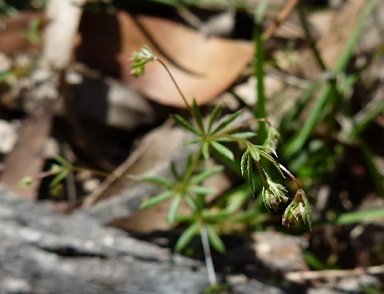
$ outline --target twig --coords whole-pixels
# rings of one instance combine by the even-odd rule
[[[103,183],[88,197],[84,201],[81,208],[88,208],[98,201],[102,199],[104,192],[116,181],[124,178],[124,173],[142,156],[149,146],[151,142],[146,142],[132,153],[131,156],[118,167],[116,169],[113,174],[109,174]]]
[[[299,2],[299,0],[291,0],[286,3],[286,4],[274,21],[265,32],[263,35],[263,39],[268,39],[273,36],[273,35],[280,25],[282,23],[289,17],[292,12]]]
[[[362,267],[358,267],[353,269],[345,270],[334,270],[312,271],[306,271],[290,272],[285,275],[286,279],[293,282],[303,282],[307,280],[322,279],[331,279],[338,278],[355,276],[359,276],[367,274],[372,275],[379,275],[384,273],[384,265],[377,266],[373,266],[364,268]]]

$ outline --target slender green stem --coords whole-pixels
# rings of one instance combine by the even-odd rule
[[[255,22],[254,30],[255,54],[255,73],[257,81],[257,102],[255,105],[254,114],[256,118],[266,118],[266,113],[264,83],[264,55],[263,40],[262,35],[261,24]],[[262,143],[266,137],[267,132],[266,131],[266,126],[264,121],[259,123],[260,128],[258,132],[259,134],[258,138]]]
[[[205,258],[205,262],[209,279],[211,287],[212,286],[217,285],[217,281],[213,262],[210,245],[209,242],[207,230],[205,225],[204,224],[201,228],[200,232],[201,240],[203,248]]]
[[[161,59],[157,58],[156,60],[162,65],[167,72],[176,88],[184,102],[186,107],[192,116],[193,116],[193,113],[191,108],[186,98],[182,92],[176,81],[171,72],[168,68],[167,66]]]
[[[280,168],[282,170],[294,181],[298,188],[298,189],[302,189],[302,186],[300,182],[286,167],[280,163],[279,163],[276,161]]]
[[[255,73],[257,81],[257,102],[255,105],[254,114],[256,118],[265,118],[266,116],[265,98],[264,83],[264,47],[262,25],[267,8],[269,4],[269,0],[262,0],[258,6],[255,12],[254,21],[254,33],[253,38],[255,46]],[[267,135],[267,132],[265,122],[260,121],[259,126],[259,134],[258,139],[263,143]]]

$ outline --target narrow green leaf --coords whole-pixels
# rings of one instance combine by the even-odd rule
[[[201,133],[201,134],[205,134],[205,133],[202,116],[198,105],[197,104],[195,99],[194,98],[192,108],[193,116],[198,127]]]
[[[307,250],[306,249],[303,253],[303,257],[305,261],[305,265],[306,264],[313,270],[319,270],[317,271],[323,270],[332,269],[334,268],[326,264],[323,260],[319,258],[311,252]]]
[[[60,173],[55,176],[54,179],[50,182],[50,186],[51,188],[57,185],[58,184],[68,176],[69,172],[69,170],[67,169],[63,169]]]
[[[251,188],[253,192],[256,190],[256,186],[254,177],[253,168],[253,160],[251,156],[248,156],[247,159],[247,175]]]
[[[238,133],[234,133],[230,135],[236,138],[243,139],[248,140],[246,139],[250,139],[256,136],[257,134],[254,132],[240,132]]]
[[[345,213],[336,218],[334,222],[335,224],[340,225],[346,225],[359,222],[376,219],[383,219],[384,217],[384,208],[381,208],[377,209],[367,210],[361,211],[357,211],[353,212]]]
[[[171,180],[163,177],[153,177],[147,176],[149,177],[145,177],[141,180],[144,182],[159,186],[166,187],[168,188],[173,186],[174,184]]]
[[[201,135],[200,134],[196,128],[186,120],[182,117],[180,115],[174,114],[176,115],[172,115],[172,117],[176,122],[177,123],[182,127],[191,132],[197,135]]]
[[[59,163],[59,165],[63,167],[68,167],[72,165],[63,157],[59,155],[55,155],[54,157],[53,155],[53,159],[58,163]]]
[[[262,0],[257,7],[257,9],[255,15],[255,23],[259,24],[260,25],[262,24],[267,10],[269,4],[269,0]]]
[[[180,205],[180,203],[181,197],[179,196],[174,198],[170,207],[167,218],[168,222],[173,223],[174,223],[178,209]]]
[[[182,178],[181,177],[177,169],[176,165],[174,161],[171,161],[170,166],[170,168],[172,175],[176,181],[178,181]]]
[[[209,143],[205,142],[204,142],[201,147],[201,151],[204,158],[204,159],[208,160],[210,158],[209,147]]]
[[[200,137],[199,138],[188,141],[184,144],[186,146],[196,144],[201,142],[202,141]]]
[[[192,157],[192,154],[189,154],[187,157],[187,162],[186,167],[183,174],[182,178],[185,178],[187,176],[188,178],[193,174],[195,170],[195,166],[194,161]],[[195,154],[195,156],[198,155],[200,154]]]
[[[218,165],[208,170],[206,170],[193,177],[192,181],[191,179],[191,184],[196,184],[200,183],[210,177],[223,171],[224,167],[220,165]]]
[[[210,223],[222,221],[229,218],[228,217],[232,214],[229,211],[225,210],[220,211],[215,213],[213,213],[208,210],[204,214],[204,219],[208,222]]]
[[[246,172],[247,168],[249,153],[249,149],[247,149],[243,154],[241,158],[240,165],[240,171],[242,176],[244,176],[245,172]]]
[[[189,188],[191,191],[197,194],[206,195],[212,195],[216,194],[216,191],[212,189],[202,186],[193,186]]]
[[[286,178],[284,173],[282,171],[280,167],[278,162],[269,154],[262,149],[263,148],[258,148],[258,150],[261,156],[262,156],[266,159],[271,162],[276,169],[284,179]],[[262,147],[264,146],[259,146]]]
[[[238,139],[248,140],[249,139],[256,136],[257,134],[253,132],[238,132],[240,133],[235,133],[231,134],[221,137],[215,137],[215,141],[218,142],[238,142],[237,138]]]
[[[351,131],[349,135],[348,133],[348,138],[350,138],[350,140],[355,140],[371,121],[384,110],[384,99],[380,98],[375,105],[370,105],[366,107],[357,114],[354,118],[354,122],[355,122],[354,126]]]
[[[139,207],[140,209],[144,209],[152,207],[158,204],[167,200],[174,195],[174,191],[168,190],[154,196],[143,201]]]
[[[259,160],[260,162],[260,154],[259,149],[255,146],[253,146],[249,148],[250,154],[253,159],[254,160],[258,162]]]
[[[222,109],[221,105],[216,105],[216,106],[213,110],[210,117],[207,131],[208,135],[210,133],[213,125],[216,121],[216,120]]]
[[[244,184],[228,192],[223,197],[228,199],[226,204],[225,211],[226,211],[232,214],[236,211],[248,201],[250,196],[251,192],[250,188],[248,184]]]
[[[313,216],[312,212],[308,199],[305,194],[304,196],[303,194],[303,202],[305,209],[305,219],[304,221],[308,226],[311,231],[312,229]]]
[[[209,143],[211,144],[211,146],[218,152],[225,157],[231,160],[234,160],[234,155],[232,151],[223,145],[217,142],[213,141]]]
[[[216,127],[212,133],[213,134],[215,134],[222,130],[235,120],[240,114],[241,112],[241,110],[238,111],[232,114],[227,117]]]
[[[184,249],[196,234],[198,233],[199,229],[199,223],[195,222],[188,227],[179,238],[175,246],[175,251],[179,252]]]
[[[221,253],[225,252],[225,246],[224,244],[214,229],[211,225],[207,225],[204,227],[206,227],[208,238],[210,242],[214,249]]]
[[[186,203],[190,206],[193,211],[196,211],[198,208],[198,206],[195,200],[191,195],[187,193],[188,194],[183,195],[183,198]]]

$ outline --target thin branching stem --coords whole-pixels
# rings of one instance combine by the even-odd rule
[[[281,170],[282,170],[294,181],[298,188],[298,189],[302,189],[302,186],[300,182],[286,167],[280,163],[276,161],[276,162],[279,166]]]
[[[140,181],[141,179],[132,175],[117,175],[113,173],[105,172],[103,171],[86,168],[75,166],[71,166],[70,170],[74,172],[80,172],[85,171],[90,173],[95,176],[108,177],[113,177],[117,179],[124,179],[134,181]]]
[[[191,108],[186,98],[182,92],[171,72],[168,68],[167,66],[161,59],[157,58],[156,59],[164,68],[167,72],[176,88],[180,95],[183,100],[184,103],[188,110],[191,114],[193,117],[193,113]]]
[[[255,161],[255,164],[261,177],[262,177],[263,182],[265,187],[268,187],[269,185],[267,179],[267,175],[266,175],[263,167],[261,163],[257,161]]]

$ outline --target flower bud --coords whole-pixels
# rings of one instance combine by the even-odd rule
[[[267,183],[263,188],[262,193],[263,201],[265,205],[268,209],[272,208],[276,210],[280,204],[281,203],[283,202],[287,202],[289,198],[286,196],[287,192],[286,188],[282,185],[274,182],[269,179],[267,179]]]
[[[312,221],[312,213],[307,199],[304,190],[299,189],[296,194],[292,202],[288,206],[283,214],[282,223],[284,226],[291,227],[297,225],[302,222],[306,223],[310,228]]]

